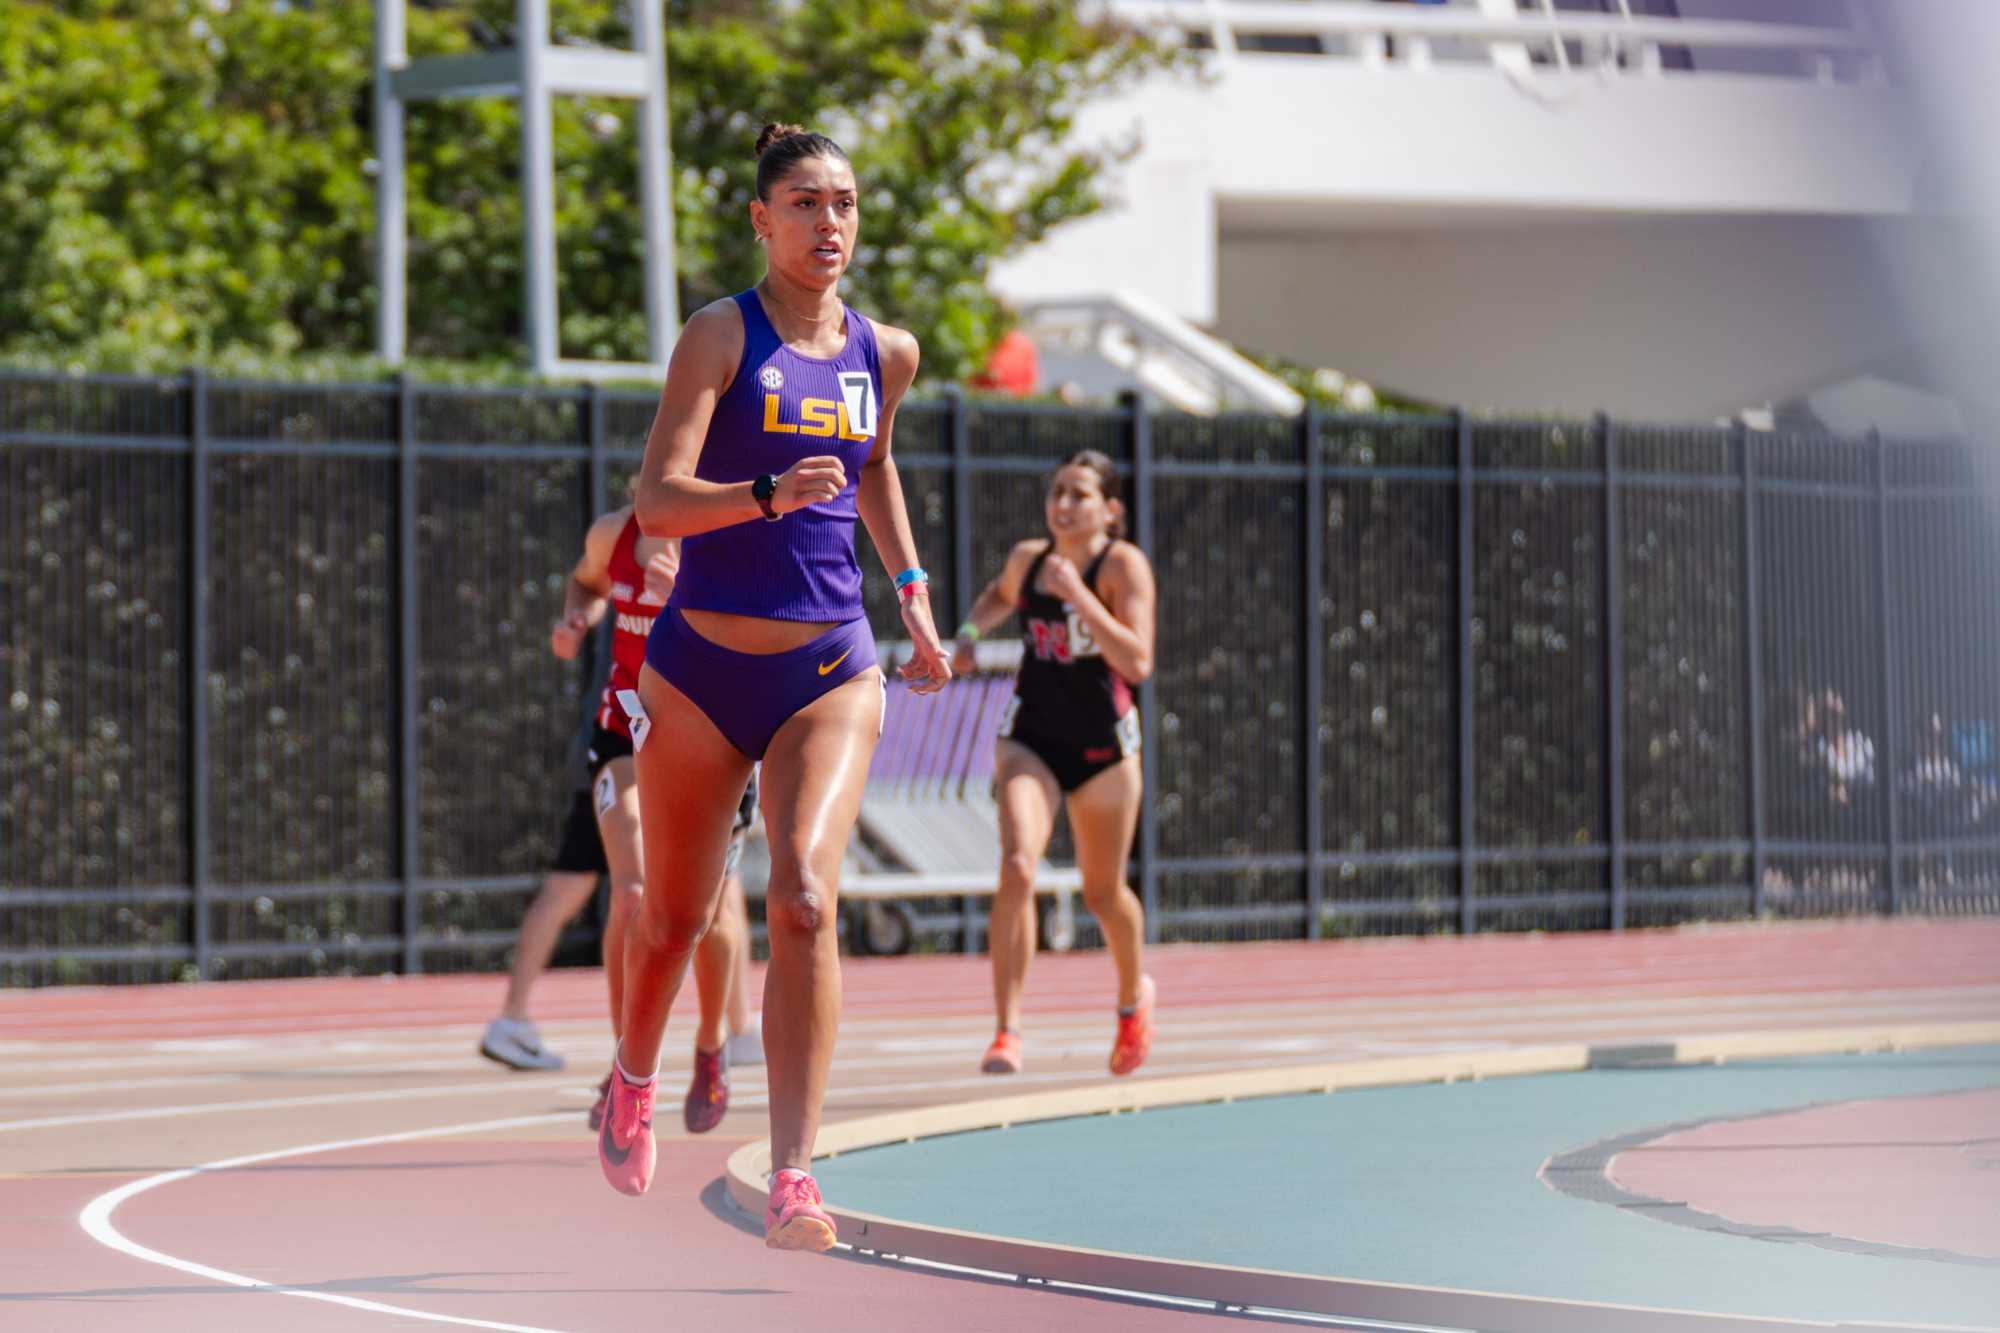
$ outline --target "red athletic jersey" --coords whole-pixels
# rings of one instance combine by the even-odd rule
[[[597,719],[598,726],[621,735],[629,735],[629,721],[623,709],[617,705],[613,694],[620,689],[637,690],[640,667],[644,664],[647,639],[655,616],[664,602],[647,590],[644,570],[635,553],[641,530],[634,515],[628,518],[619,535],[609,562],[611,612],[613,616],[612,654],[613,662],[602,694]]]

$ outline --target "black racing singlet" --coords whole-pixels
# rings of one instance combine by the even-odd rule
[[[1080,747],[1093,759],[1100,750],[1108,760],[1138,749],[1131,686],[1107,664],[1085,620],[1066,603],[1037,589],[1036,583],[1046,558],[1054,548],[1053,541],[1032,562],[1023,581],[1020,608],[1023,649],[1015,693],[999,732],[1002,736],[1040,738]],[[1096,592],[1098,574],[1116,539],[1106,545],[1082,574],[1086,585]]]

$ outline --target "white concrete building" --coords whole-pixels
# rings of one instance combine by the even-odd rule
[[[1029,309],[1122,292],[1245,349],[1341,370],[1406,394],[1504,412],[1609,412],[1638,419],[1701,419],[1816,395],[1842,426],[1867,425],[1870,383],[1899,384],[1912,357],[1893,272],[1921,260],[1929,232],[1919,158],[1863,11],[1845,0],[1560,0],[1448,0],[1103,0],[1109,13],[1205,51],[1199,75],[1158,78],[1091,111],[1081,132],[1093,140],[1135,139],[1140,146],[1119,172],[1116,205],[1000,267],[995,287]],[[1936,404],[1896,393],[1898,425],[1924,422]]]

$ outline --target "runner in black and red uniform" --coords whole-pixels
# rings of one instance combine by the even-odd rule
[[[981,594],[958,633],[953,669],[962,673],[973,669],[973,643],[1019,609],[1023,649],[1016,690],[1002,717],[995,757],[995,792],[1000,820],[1002,863],[989,925],[998,1031],[981,1064],[986,1073],[1019,1073],[1021,997],[1035,946],[1034,880],[1061,805],[1069,815],[1086,904],[1096,916],[1118,968],[1118,1023],[1109,1065],[1112,1074],[1129,1074],[1147,1058],[1153,1034],[1154,984],[1142,971],[1143,909],[1124,879],[1142,794],[1139,717],[1131,690],[1152,672],[1156,589],[1150,564],[1138,547],[1121,539],[1124,513],[1111,460],[1097,451],[1082,451],[1055,469],[1044,504],[1050,536],[1017,543],[1000,574]]]
[[[573,659],[591,628],[609,613],[613,618],[611,666],[600,693],[586,752],[591,802],[610,875],[611,893],[603,951],[615,1040],[622,1028],[625,929],[643,895],[643,856],[633,764],[634,742],[631,717],[620,698],[634,691],[653,617],[671,594],[679,564],[678,542],[642,537],[629,504],[600,516],[587,531],[583,553],[568,579],[563,614],[552,630],[551,645],[558,658]],[[743,840],[757,809],[754,777],[738,809],[717,917],[693,963],[702,1012],[696,1034],[693,1079],[683,1108],[688,1131],[702,1133],[719,1123],[728,1105],[727,1018],[732,991],[746,984],[748,924],[736,868]],[[590,1119],[593,1130],[601,1126],[607,1085],[601,1085]]]

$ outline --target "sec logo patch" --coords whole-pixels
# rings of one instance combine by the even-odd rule
[[[782,387],[784,380],[781,370],[774,366],[765,366],[759,374],[760,383],[766,390],[775,391]]]

